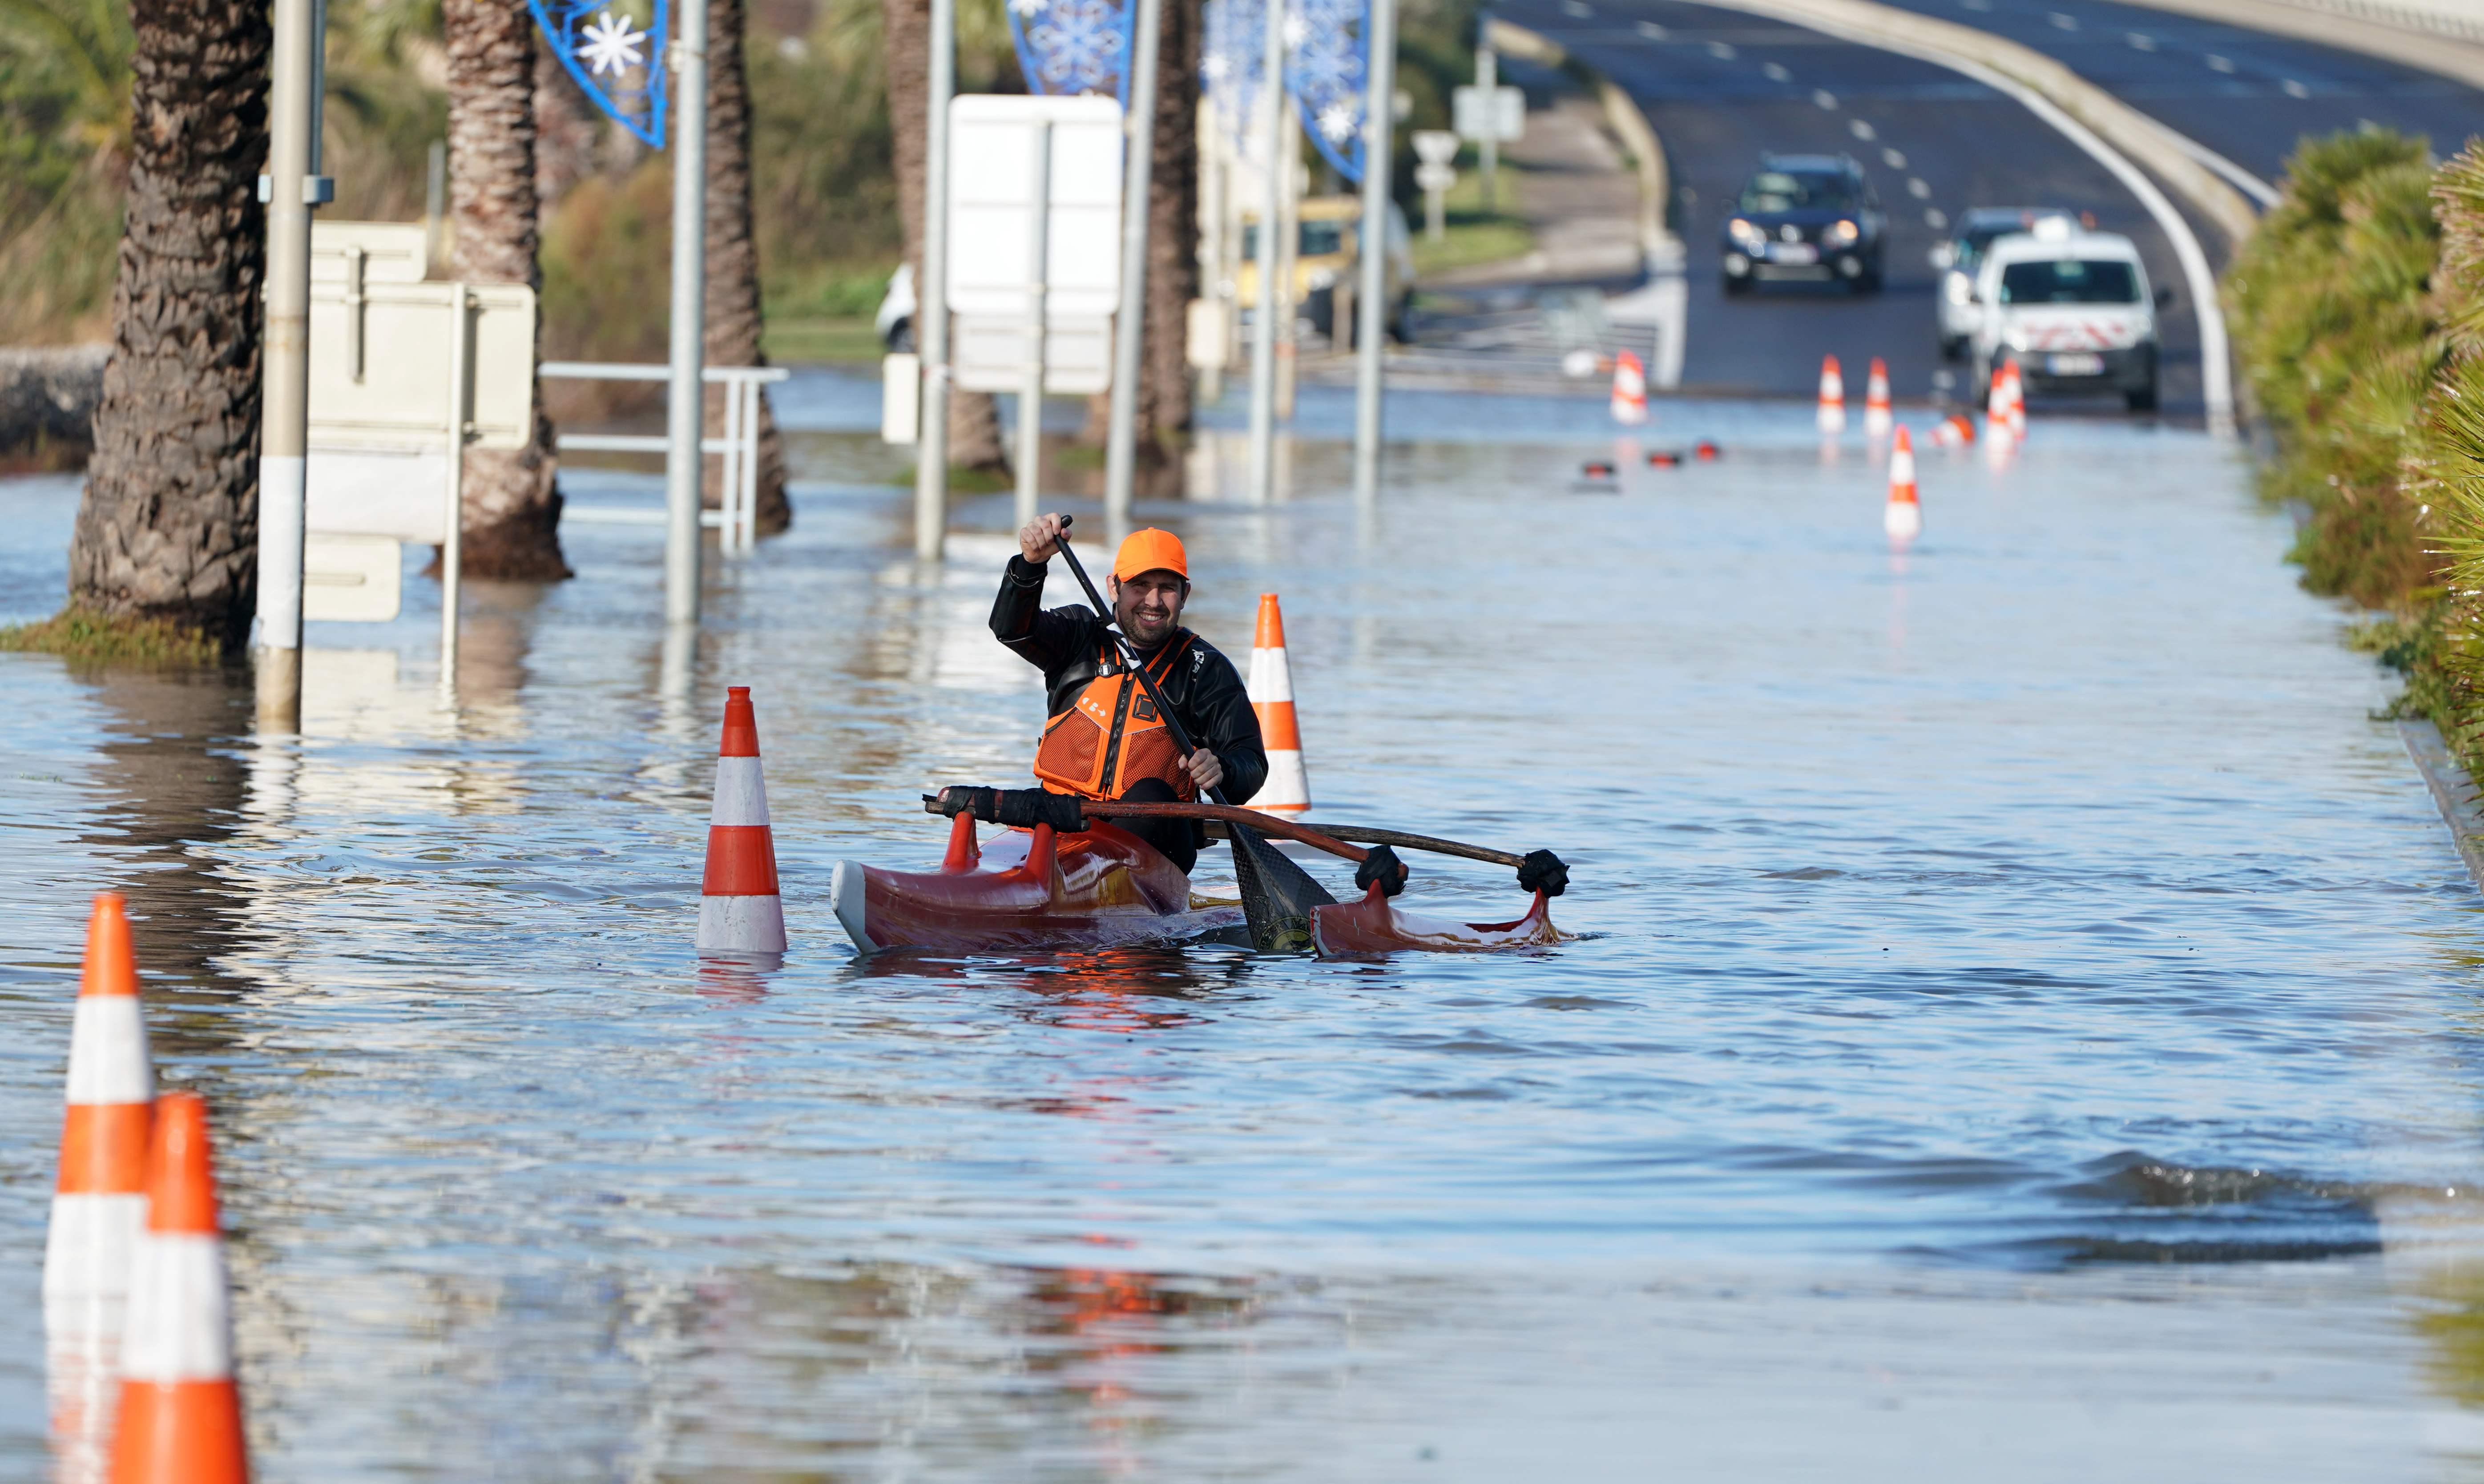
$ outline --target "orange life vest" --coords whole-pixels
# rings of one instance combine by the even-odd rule
[[[1120,664],[1118,647],[1108,637],[1100,648],[1097,676],[1083,688],[1074,704],[1047,721],[1033,766],[1034,775],[1050,791],[1101,799],[1118,798],[1141,777],[1163,778],[1184,801],[1197,798],[1196,790],[1181,764],[1183,753],[1135,673]],[[1164,646],[1146,667],[1161,688],[1194,637],[1184,631]]]

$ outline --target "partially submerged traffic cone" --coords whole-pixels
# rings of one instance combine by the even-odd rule
[[[1310,806],[1279,597],[1276,593],[1261,594],[1245,691],[1257,718],[1268,772],[1258,792],[1248,802],[1252,808],[1297,817]]]
[[[1985,407],[1986,438],[1996,440],[2005,439],[2010,433],[2010,398],[2009,380],[2015,366],[2007,361],[1993,370],[1989,381]]]
[[[122,1380],[118,1435],[112,1451],[111,1484],[248,1484],[249,1466],[231,1354],[229,1288],[204,1104],[196,1093],[173,1093],[159,1098],[148,1148],[146,1227],[137,1243],[122,1358]]]
[[[42,1283],[52,1430],[61,1484],[101,1479],[108,1460],[120,1378],[119,1358],[135,1250],[146,1221],[146,1159],[153,1114],[153,1088],[128,922],[119,894],[98,893],[91,914],[80,990],[73,1013],[60,1166],[50,1219]]]
[[[1932,436],[1935,445],[1945,447],[1961,447],[1974,444],[1976,437],[1972,421],[1963,415],[1954,413],[1935,425]]]
[[[1893,420],[1888,374],[1883,358],[1874,357],[1869,364],[1865,408],[1865,431],[1868,438],[1876,440],[1887,437],[1891,431]]]
[[[1647,418],[1646,385],[1642,364],[1634,352],[1624,350],[1615,358],[1610,405],[1612,416],[1617,422],[1627,425],[1637,425],[1645,422]]]
[[[696,942],[699,951],[783,954],[787,946],[750,688],[730,687],[723,724]]]
[[[2017,364],[2013,359],[2006,367],[2008,394],[2007,419],[2010,432],[2013,442],[2023,442],[2028,434],[2023,377]]]
[[[1838,359],[1834,354],[1823,356],[1818,392],[1818,427],[1823,433],[1841,433],[1847,427],[1842,374]]]
[[[1884,527],[1891,540],[1902,543],[1910,541],[1920,533],[1922,526],[1914,455],[1908,431],[1900,427],[1896,433],[1889,459],[1889,487],[1884,512]]]

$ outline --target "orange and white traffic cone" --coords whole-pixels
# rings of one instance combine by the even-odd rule
[[[1963,415],[1954,413],[1935,425],[1932,435],[1934,445],[1945,447],[1964,447],[1977,442],[1972,421]]]
[[[2024,391],[2024,380],[2017,363],[2013,360],[2006,368],[2008,394],[2007,418],[2009,429],[2013,442],[2023,442],[2027,436],[2028,426]]]
[[[1642,364],[1634,352],[1624,350],[1615,358],[1610,403],[1612,418],[1626,426],[1645,423],[1647,417],[1646,384]]]
[[[1900,427],[1896,433],[1889,459],[1889,487],[1884,512],[1884,527],[1891,540],[1904,545],[1920,534],[1922,524],[1914,455],[1908,431]]]
[[[42,1282],[52,1428],[60,1484],[102,1479],[108,1459],[120,1381],[119,1358],[135,1250],[146,1220],[146,1164],[154,1095],[129,927],[120,895],[99,893],[89,923],[81,985],[73,1014],[60,1168],[50,1220]]]
[[[1846,428],[1846,417],[1843,379],[1838,358],[1832,354],[1823,357],[1818,391],[1818,427],[1823,433],[1840,433]]]
[[[1245,691],[1257,717],[1268,772],[1259,790],[1248,802],[1252,808],[1293,817],[1307,812],[1310,804],[1279,598],[1274,592],[1261,594]]]
[[[2010,379],[2014,364],[2006,361],[1993,369],[1989,381],[1985,407],[1986,438],[1996,441],[2006,440],[2010,433]]]
[[[696,942],[699,951],[782,954],[787,946],[754,713],[748,687],[730,687],[723,724]]]
[[[1876,356],[1869,364],[1864,422],[1867,439],[1877,440],[1888,437],[1893,425],[1889,381],[1884,360]]]
[[[171,1093],[158,1099],[148,1149],[146,1227],[136,1246],[127,1325],[122,1350],[122,1377],[118,1435],[113,1449],[110,1484],[248,1484],[249,1467],[231,1352],[229,1288],[204,1101],[195,1093]]]

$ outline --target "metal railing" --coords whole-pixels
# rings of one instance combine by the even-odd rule
[[[747,553],[755,544],[760,399],[764,386],[786,380],[791,372],[779,366],[704,366],[702,380],[726,387],[722,436],[701,438],[701,453],[722,457],[722,509],[701,511],[702,526],[719,530],[726,553]],[[660,364],[546,362],[537,372],[542,379],[662,382],[668,378],[668,367]],[[662,454],[669,440],[662,434],[561,433],[555,441],[559,450]],[[564,505],[563,519],[614,524],[663,525],[664,512],[570,502]]]

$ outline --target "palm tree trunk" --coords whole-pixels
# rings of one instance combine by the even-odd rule
[[[1202,28],[1198,8],[1182,0],[1163,0],[1148,211],[1148,238],[1140,383],[1135,420],[1138,472],[1158,477],[1179,468],[1178,445],[1193,424],[1193,400],[1186,346],[1188,304],[1199,295],[1198,236],[1199,145],[1197,131]],[[1110,396],[1106,393],[1091,398],[1087,440],[1100,445],[1108,434]]]
[[[930,0],[883,0],[883,52],[896,171],[906,260],[913,265],[919,302],[928,300],[930,290],[922,274]],[[1009,468],[994,399],[990,393],[953,391],[949,397],[949,457],[954,466],[1001,472]]]
[[[128,193],[112,301],[113,341],[94,422],[94,446],[69,552],[70,604],[119,617],[165,620],[212,635],[232,651],[246,642],[256,602],[265,226],[256,183],[267,150],[267,80],[272,40],[268,9],[253,0],[133,0],[132,138]]]
[[[534,26],[527,8],[490,0],[443,0],[447,65],[450,213],[454,237],[449,272],[461,281],[539,286]],[[562,498],[557,489],[553,429],[537,392],[533,442],[522,450],[469,450],[464,473],[461,555],[464,574],[480,579],[549,580],[570,577],[556,534]]]
[[[706,364],[762,366],[764,323],[753,219],[749,93],[743,52],[745,14],[743,0],[710,0],[708,181],[705,205],[706,269],[703,349]],[[756,527],[762,534],[779,533],[792,526],[783,445],[766,396],[759,403]],[[714,437],[723,433],[724,388],[710,388],[705,398],[705,428]],[[704,503],[722,505],[721,468],[709,470],[704,481]]]

